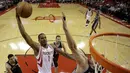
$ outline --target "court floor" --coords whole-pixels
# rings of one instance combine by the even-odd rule
[[[87,9],[82,6],[78,4],[59,4],[60,6],[60,8],[38,8],[38,4],[32,4],[33,10],[32,16],[26,19],[22,19],[22,22],[24,26],[26,31],[32,38],[34,40],[38,42],[37,37],[38,34],[42,32],[43,32],[47,35],[48,43],[51,43],[55,41],[55,36],[57,35],[61,35],[62,41],[64,42],[65,46],[68,47],[66,41],[66,40],[63,29],[62,28],[62,22],[60,18],[61,14],[62,16],[61,12],[64,12],[67,18],[67,25],[71,34],[73,35],[74,40],[75,40],[78,47],[83,49],[86,53],[89,53],[89,46],[88,42],[90,37],[87,35],[90,33],[91,29],[91,22],[87,28],[85,25],[85,14],[84,14]],[[24,54],[29,47],[21,36],[16,22],[15,13],[15,8],[6,13],[1,16],[0,17],[0,73],[4,73],[5,69],[5,63],[7,60],[7,56],[9,53],[18,54]],[[126,61],[130,62],[129,52],[130,50],[130,46],[129,44],[130,40],[130,39],[124,39],[126,40],[121,39],[123,40],[118,40],[120,44],[121,43],[129,45],[129,46],[119,45],[118,46],[122,47],[117,51],[121,53],[119,53],[116,55],[110,53],[116,53],[113,51],[116,51],[115,47],[112,46],[116,43],[111,43],[108,45],[107,46],[107,41],[100,42],[100,40],[97,40],[97,46],[94,46],[99,49],[101,50],[99,51],[104,51],[102,47],[107,47],[107,57],[108,57],[112,60],[114,60],[114,56],[116,56],[118,57],[117,61],[120,61],[124,67],[124,60],[128,60]],[[101,29],[96,28],[98,33],[109,32],[119,32],[128,34],[130,33],[130,29],[127,28],[113,21],[108,19],[103,16],[101,16]],[[43,20],[32,20],[39,16],[48,17],[49,17],[50,14],[54,15],[57,20],[56,19],[53,23],[48,20],[49,19]],[[33,54],[33,50],[29,50],[28,54]],[[130,63],[126,64],[129,65],[126,67],[130,69]],[[104,38],[108,40],[112,40],[112,38]],[[92,21],[94,19],[95,13],[94,14],[92,17]],[[67,53],[68,52],[71,53],[69,49],[67,48]],[[119,57],[123,57],[123,61],[122,58]],[[94,33],[93,35],[95,35]]]

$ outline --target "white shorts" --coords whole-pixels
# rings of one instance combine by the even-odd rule
[[[90,21],[91,18],[92,17],[87,15],[86,17],[87,18],[85,19]]]

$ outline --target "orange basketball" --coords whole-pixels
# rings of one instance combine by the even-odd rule
[[[18,3],[18,4],[16,9],[19,16],[23,18],[27,18],[31,16],[32,12],[32,8],[31,4],[30,4],[26,2],[22,2]]]

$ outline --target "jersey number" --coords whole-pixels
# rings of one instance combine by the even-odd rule
[[[48,56],[48,60],[50,63],[50,56]]]

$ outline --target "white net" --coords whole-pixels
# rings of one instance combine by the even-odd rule
[[[119,65],[127,69],[130,69],[130,59],[129,55],[130,47],[129,41],[130,43],[130,38],[121,36],[119,35],[112,36],[108,35],[107,36],[105,35],[102,36],[94,38],[94,40],[92,42],[93,47],[95,48],[98,53],[103,54],[106,59],[113,62],[114,63]],[[98,68],[102,68],[100,67],[96,68],[99,70],[97,71],[100,71],[104,69],[99,69]],[[99,64],[97,63],[95,63],[95,66]]]

